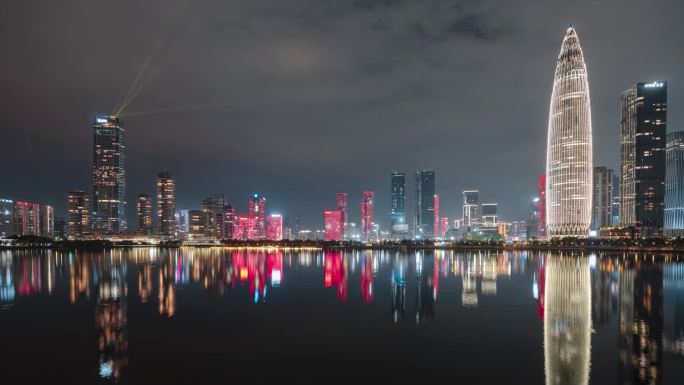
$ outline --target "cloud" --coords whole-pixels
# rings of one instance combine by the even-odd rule
[[[0,6],[0,69],[0,134],[9,145],[0,158],[2,194],[19,199],[52,202],[63,216],[66,190],[89,187],[92,142],[91,115],[107,112],[119,101],[157,41],[164,42],[164,62],[128,107],[128,112],[151,112],[126,118],[127,168],[129,201],[139,192],[153,192],[155,174],[162,169],[178,174],[180,207],[197,207],[204,196],[223,190],[240,209],[254,190],[268,195],[270,204],[312,226],[321,226],[320,210],[332,204],[337,189],[350,191],[350,207],[356,207],[363,188],[375,189],[378,221],[386,225],[389,205],[389,173],[424,167],[435,169],[444,215],[459,216],[462,189],[478,187],[484,200],[497,201],[504,219],[526,219],[537,176],[544,168],[547,116],[554,66],[566,25],[576,24],[587,58],[593,106],[597,164],[617,165],[617,94],[633,82],[663,77],[670,81],[670,127],[681,127],[681,71],[683,36],[678,29],[682,2],[583,1],[568,3],[542,1],[474,1],[418,0],[384,1],[297,0],[207,1],[171,0],[114,2],[69,0],[57,2],[3,2]]]

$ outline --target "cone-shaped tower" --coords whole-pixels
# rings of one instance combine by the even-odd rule
[[[546,176],[546,209],[548,233],[551,237],[565,237],[569,236],[584,237],[588,235],[591,219],[592,187],[592,132],[590,98],[586,66],[576,31],[571,26],[567,31],[562,44],[556,67],[550,106],[548,130]]]

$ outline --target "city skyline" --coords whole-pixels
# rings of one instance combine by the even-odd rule
[[[133,18],[146,16],[159,23],[145,28],[149,41],[125,34],[112,36],[77,18],[73,29],[120,48],[133,41],[117,66],[106,65],[99,45],[86,44],[72,56],[92,60],[84,76],[94,81],[82,84],[74,71],[84,64],[66,66],[71,59],[62,56],[56,64],[64,76],[40,66],[33,53],[11,55],[18,47],[4,36],[0,43],[7,46],[9,73],[17,75],[30,69],[44,73],[41,97],[60,106],[42,109],[36,116],[51,122],[49,131],[15,106],[35,99],[34,84],[19,84],[3,74],[0,80],[8,90],[0,116],[0,129],[9,141],[31,146],[37,155],[15,165],[17,146],[11,146],[1,164],[8,171],[0,177],[4,198],[51,204],[57,217],[66,217],[65,193],[73,189],[90,190],[92,117],[112,112],[147,61],[152,73],[121,114],[126,130],[126,217],[130,229],[135,221],[134,201],[139,193],[155,194],[154,177],[160,170],[168,170],[178,179],[177,208],[192,209],[208,194],[219,190],[243,212],[244,198],[256,191],[270,198],[270,210],[299,218],[306,227],[321,227],[320,212],[331,193],[344,190],[351,194],[350,208],[359,204],[355,198],[365,189],[376,191],[376,221],[388,230],[390,206],[386,174],[396,171],[410,175],[417,169],[434,170],[439,176],[440,216],[460,218],[462,190],[479,189],[483,200],[498,202],[501,219],[517,220],[529,217],[529,201],[535,196],[534,181],[543,170],[543,150],[550,83],[547,74],[557,52],[558,34],[571,23],[581,31],[590,71],[595,143],[603,149],[594,155],[594,164],[618,169],[619,110],[615,96],[636,82],[664,79],[673,84],[667,96],[674,112],[668,118],[672,130],[680,129],[681,75],[674,64],[682,61],[676,48],[683,39],[668,22],[658,23],[642,37],[631,39],[630,22],[657,14],[665,18],[677,14],[678,4],[651,5],[648,13],[633,9],[599,7],[591,18],[584,4],[571,11],[559,5],[549,5],[563,20],[539,21],[533,26],[473,4],[456,8],[449,2],[428,2],[425,6],[397,3],[388,8],[336,5],[342,20],[329,23],[329,40],[310,37],[324,27],[312,21],[326,20],[326,6],[304,8],[312,23],[299,23],[290,5],[275,7],[285,15],[281,27],[295,36],[282,40],[269,29],[253,41],[243,34],[226,38],[224,28],[238,28],[237,23],[214,16],[222,9],[196,8],[196,21],[185,23],[179,5],[173,1],[163,13],[152,4],[137,10]],[[184,62],[181,54],[190,50],[202,57],[218,48],[216,40],[194,48],[191,42],[207,33],[216,39],[230,39],[238,53],[252,42],[274,47],[278,59],[260,69],[271,75],[264,86],[282,96],[301,88],[301,104],[270,97],[265,104],[256,103],[253,93],[243,100],[210,84],[208,77],[178,78],[187,92],[168,92],[179,65],[202,66],[198,61]],[[358,33],[385,44],[404,32],[407,42],[387,45],[387,58],[402,58],[409,68],[392,66],[386,58],[368,54],[366,42],[345,52],[349,74],[328,61],[326,54],[345,48],[345,22],[360,26]],[[370,95],[351,111],[345,94],[326,87],[320,103],[311,101],[313,80],[335,82],[352,73],[371,81],[387,93]],[[246,88],[236,74],[252,79],[254,72],[229,61],[225,63],[235,74],[208,69],[205,75],[238,91]],[[235,6],[236,13],[253,16],[244,28],[256,28],[268,18],[263,8],[245,9]],[[503,81],[507,72],[494,54],[505,46],[508,62],[516,69],[516,77]],[[251,111],[258,107],[274,113],[280,123],[255,121]],[[323,125],[317,111],[346,112],[347,118]],[[243,154],[240,143],[259,134],[260,151]],[[17,20],[38,15],[3,4]],[[38,46],[65,38],[58,33],[44,41],[28,34],[27,39]],[[364,15],[387,22],[389,30],[371,28]],[[634,53],[648,47],[659,60],[647,60]],[[408,43],[424,47],[415,55],[399,49]],[[13,19],[4,24],[11,31],[22,32],[24,27]],[[612,18],[609,26],[598,20],[614,11],[624,16]],[[71,79],[74,90],[48,86]],[[278,132],[291,132],[296,142],[271,133],[279,126]],[[283,120],[279,111],[290,106],[294,116]],[[510,172],[503,164],[533,165]],[[129,12],[125,2],[110,9],[122,13]],[[413,187],[407,184],[406,200],[413,203]],[[505,93],[492,92],[495,84],[506,85]],[[350,221],[359,222],[357,210],[349,210]],[[410,62],[428,77],[414,76]],[[416,109],[412,115],[404,116],[402,105]],[[416,23],[424,28],[424,36],[409,27]],[[512,94],[516,94],[515,111],[508,107]],[[90,5],[107,22],[112,17]],[[184,135],[183,127],[192,127],[192,135]],[[397,89],[387,87],[403,79]],[[481,146],[487,146],[487,156],[482,156]],[[40,165],[50,162],[50,173]],[[467,48],[458,59],[453,53]],[[18,67],[20,57],[29,65]],[[348,85],[359,92],[359,83]],[[325,147],[326,157],[316,156]],[[466,100],[459,90],[468,89]],[[480,65],[483,73],[471,72]]]

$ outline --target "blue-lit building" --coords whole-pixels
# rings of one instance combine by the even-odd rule
[[[667,133],[666,156],[665,201],[664,220],[664,231],[666,236],[680,236],[684,235],[684,131]]]
[[[391,210],[390,214],[391,228],[391,234],[393,239],[402,239],[406,237],[408,233],[408,223],[406,223],[405,206],[405,173],[393,172],[391,175]]]
[[[125,172],[124,165],[125,159],[124,130],[122,122],[116,116],[96,116],[93,124],[94,132],[93,183],[93,217],[95,230],[99,233],[116,233],[127,229],[125,217]]]
[[[415,213],[414,224],[415,238],[420,239],[425,239],[433,237],[435,209],[434,205],[435,187],[435,171],[423,171],[417,170],[415,176]]]
[[[6,199],[0,199],[0,237],[8,237],[13,235],[13,201]]]

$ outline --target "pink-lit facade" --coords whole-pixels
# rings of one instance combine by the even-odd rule
[[[247,239],[253,240],[266,239],[266,233],[265,198],[258,195],[259,194],[254,194],[249,200],[249,218],[251,226],[247,235]]]
[[[338,192],[336,195],[336,202],[337,210],[341,212],[342,217],[341,218],[341,222],[343,227],[342,230],[342,237],[347,239],[349,235],[348,232],[348,217],[347,213],[348,213],[347,209],[348,195],[346,192]]]
[[[246,215],[242,214],[235,218],[235,225],[233,235],[233,239],[238,240],[246,240],[250,239],[249,237],[250,229],[252,228],[252,224],[250,218]]]
[[[439,233],[440,237],[444,238],[446,234],[446,233],[449,229],[449,221],[448,217],[441,217],[441,226],[440,231]]]
[[[268,216],[267,227],[267,239],[273,241],[279,241],[283,239],[283,220],[281,215],[274,214]]]
[[[363,191],[363,198],[361,204],[361,240],[366,242],[372,240],[372,236],[374,216],[374,193],[371,191]]]
[[[440,232],[440,222],[439,205],[440,201],[439,199],[439,195],[435,194],[433,200],[434,198],[434,224],[433,233],[435,237],[439,237],[443,236]]]
[[[25,235],[29,235],[40,236],[40,205],[26,202],[16,201],[14,205],[13,221],[14,225],[14,234],[22,236]]]
[[[338,241],[342,240],[343,236],[343,232],[344,224],[342,218],[344,213],[340,210],[324,210],[324,241]]]

